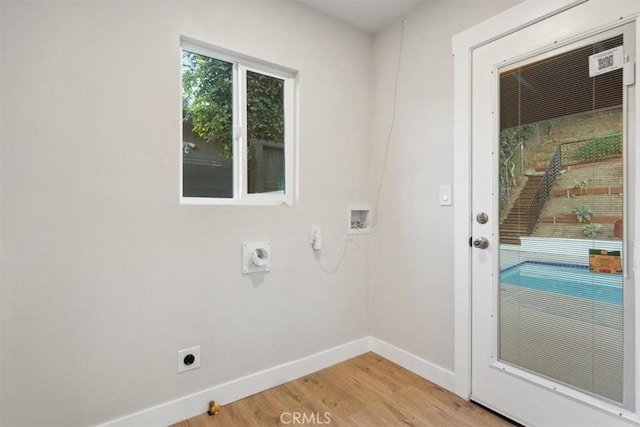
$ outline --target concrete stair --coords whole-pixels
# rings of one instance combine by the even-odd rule
[[[500,225],[500,243],[520,245],[520,236],[528,236],[526,217],[526,212],[532,200],[536,193],[543,176],[528,176],[526,183],[510,210],[507,216]]]

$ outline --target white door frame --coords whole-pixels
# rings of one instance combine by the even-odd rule
[[[456,394],[467,400],[471,397],[471,250],[468,242],[471,235],[472,214],[471,209],[471,144],[472,54],[475,49],[552,16],[584,3],[590,0],[561,0],[549,1],[527,0],[500,14],[469,29],[453,37],[454,71],[454,183],[456,199],[454,206],[454,243],[455,257],[454,290],[455,323],[454,332],[455,357],[454,364],[455,375],[454,382],[454,390]],[[640,336],[636,340],[636,356],[640,361]],[[640,330],[640,315],[636,315],[635,324],[636,335]],[[633,263],[635,271],[639,271],[640,257],[635,257]],[[569,34],[562,34],[563,29],[558,29],[558,39],[568,38]],[[640,126],[636,126],[635,140],[640,142]],[[640,384],[640,370],[636,367],[636,385]],[[636,99],[640,99],[640,85],[636,84]],[[640,109],[636,110],[636,123],[640,123]],[[638,303],[640,292],[636,292],[636,307],[640,307]],[[640,242],[635,241],[635,254]],[[640,409],[636,404],[636,414],[640,413]],[[637,401],[640,393],[636,392]]]

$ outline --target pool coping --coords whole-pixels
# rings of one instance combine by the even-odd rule
[[[520,266],[526,263],[541,265],[563,267],[570,268],[574,268],[584,270],[589,270],[589,265],[571,264],[567,263],[551,262],[540,261],[530,260],[525,260],[518,263],[505,268],[500,270],[500,273],[508,272],[507,271]]]

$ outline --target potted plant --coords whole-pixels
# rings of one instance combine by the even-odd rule
[[[614,236],[617,237],[623,237],[623,219],[621,218],[614,220]]]

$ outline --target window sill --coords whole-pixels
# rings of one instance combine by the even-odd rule
[[[261,196],[257,195],[252,197],[248,197],[244,199],[224,198],[209,198],[187,197],[180,197],[180,205],[185,205],[220,206],[294,206],[294,202],[287,197],[274,197],[274,195]]]

